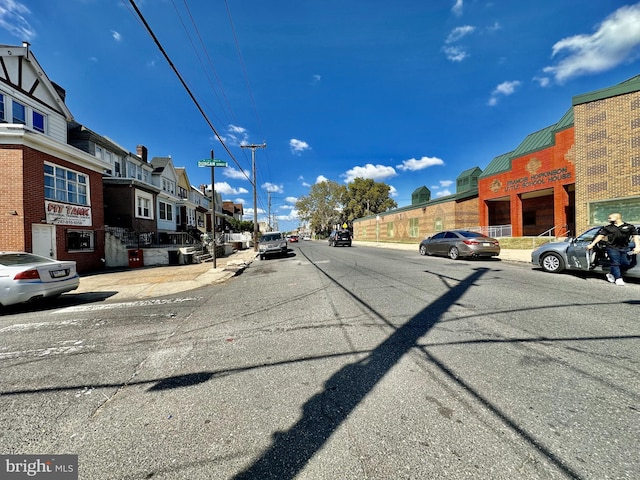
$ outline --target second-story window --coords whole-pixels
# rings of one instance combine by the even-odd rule
[[[26,107],[22,104],[14,100],[12,104],[13,112],[13,123],[26,124]]]
[[[50,200],[54,200],[67,203],[71,203],[85,205],[89,205],[88,184],[88,176],[56,165],[45,163],[44,168],[45,198]]]
[[[34,110],[32,113],[32,117],[33,129],[42,133],[45,133],[45,116],[39,112],[38,112]]]
[[[0,94],[0,122],[4,122],[6,121],[5,108],[5,96]]]

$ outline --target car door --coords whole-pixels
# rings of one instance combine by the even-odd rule
[[[605,254],[597,248],[590,250],[586,248],[595,238],[601,227],[593,227],[575,238],[569,245],[567,249],[567,268],[577,270],[589,270],[593,268],[597,265],[608,266],[609,262]]]
[[[446,246],[444,239],[446,232],[441,232],[431,237],[430,241],[427,246],[429,253],[435,255],[443,255],[443,252],[446,252],[445,248]]]

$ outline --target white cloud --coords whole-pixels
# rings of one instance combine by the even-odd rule
[[[389,186],[389,195],[392,197],[396,197],[398,196],[398,192],[396,188],[394,186],[390,185]]]
[[[458,46],[452,47],[454,46],[444,46],[443,49],[447,59],[453,62],[460,62],[468,57],[468,52],[463,48]]]
[[[570,78],[607,71],[625,62],[635,60],[638,56],[638,47],[640,43],[640,2],[633,5],[621,7],[605,19],[594,33],[590,35],[577,35],[560,40],[552,48],[552,57],[563,57],[554,65],[543,68],[544,72],[553,75],[557,83],[562,83]]]
[[[367,179],[379,180],[395,176],[396,172],[394,168],[389,166],[379,165],[367,164],[364,166],[356,166],[349,170],[344,174],[340,175],[345,179],[345,183],[348,183],[359,177]]]
[[[446,40],[445,43],[449,44],[457,41],[470,34],[475,30],[474,26],[467,25],[465,26],[457,27],[452,30]]]
[[[0,2],[0,29],[4,29],[12,35],[20,40],[25,40],[29,41],[36,37],[36,33],[29,23],[27,18],[32,12],[23,4],[14,0],[4,0]]]
[[[120,33],[112,30],[111,32],[113,39],[117,41],[121,41],[122,38]]]
[[[413,158],[403,161],[402,164],[396,166],[399,170],[406,171],[416,171],[424,169],[432,166],[439,165],[444,165],[444,161],[436,157],[427,157],[425,156],[418,160],[418,159]]]
[[[243,204],[243,206],[246,202],[246,200],[242,198],[236,198],[234,201],[234,203],[239,204]]]
[[[250,173],[242,170],[238,170],[233,167],[222,168],[222,172],[225,177],[238,180],[250,180]]]
[[[436,197],[440,197],[447,196],[452,194],[449,190],[445,189],[445,190],[440,191],[436,193]]]
[[[534,77],[533,80],[537,82],[539,85],[539,86],[544,88],[545,87],[549,86],[551,84],[551,80],[547,77]]]
[[[455,4],[452,8],[452,12],[457,16],[461,16],[463,13],[463,0],[455,0]]]
[[[443,180],[439,182],[439,183],[441,187],[447,187],[451,186],[454,182],[450,180]]]
[[[282,193],[284,192],[283,187],[282,185],[278,185],[270,183],[271,182],[267,182],[262,185],[262,188],[268,191],[268,192],[277,193]]]
[[[238,188],[238,189],[231,187],[228,183],[224,182],[215,182],[215,191],[224,195],[234,195],[250,193],[246,189],[242,188]]]
[[[327,181],[329,181],[329,179],[328,179],[322,175],[319,175],[316,179],[316,184],[321,183]]]
[[[295,204],[298,200],[298,198],[294,197],[286,197],[285,200],[285,202],[292,204]]]
[[[522,83],[519,81],[505,81],[497,86],[492,93],[488,103],[491,106],[495,106],[498,102],[499,96],[508,96],[513,94],[518,86]]]
[[[305,142],[301,140],[295,139],[290,139],[289,144],[292,153],[298,155],[307,150],[311,147]]]
[[[322,78],[321,75],[317,74],[314,74],[312,77],[311,85],[315,86],[316,85],[320,84]]]
[[[225,142],[234,145],[239,146],[248,144],[248,132],[245,128],[231,124],[227,128],[227,134],[221,136]]]
[[[276,216],[277,220],[282,221],[294,221],[299,220],[299,214],[297,210],[291,210],[290,214],[284,215],[280,215]]]

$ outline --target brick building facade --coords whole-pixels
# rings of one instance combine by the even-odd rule
[[[621,212],[625,221],[640,223],[640,75],[612,87],[572,98],[572,106],[557,123],[527,136],[515,150],[495,157],[479,176],[476,187],[462,190],[459,176],[456,195],[420,202],[381,214],[356,220],[353,225],[354,239],[365,240],[415,242],[438,231],[449,229],[477,228],[495,236],[502,236],[493,232],[509,231],[509,236],[562,236],[578,234],[590,226],[605,224],[608,213]]]

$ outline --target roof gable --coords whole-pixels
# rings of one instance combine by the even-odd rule
[[[0,81],[34,101],[62,115],[68,122],[73,120],[73,116],[64,101],[62,89],[51,82],[31,51],[28,43],[24,42],[22,46],[0,45]]]

